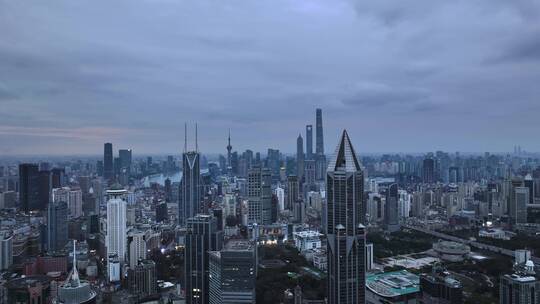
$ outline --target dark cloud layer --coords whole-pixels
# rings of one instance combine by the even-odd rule
[[[261,150],[272,146],[288,152],[294,151],[296,135],[308,124],[314,124],[315,107],[323,107],[327,150],[331,151],[340,128],[348,128],[359,152],[394,151],[413,152],[440,149],[452,151],[508,151],[516,143],[530,150],[540,151],[538,137],[540,105],[540,5],[538,1],[475,0],[439,1],[266,0],[254,1],[189,0],[35,1],[0,1],[0,154],[43,154],[100,153],[105,140],[141,153],[169,153],[182,150],[183,124],[199,122],[200,146],[205,152],[223,152],[227,130],[232,129],[234,148]]]

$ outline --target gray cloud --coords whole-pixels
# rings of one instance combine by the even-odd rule
[[[313,124],[315,107],[324,108],[326,142],[330,151],[340,128],[349,129],[354,141],[361,141],[360,151],[421,151],[434,149],[505,151],[517,143],[531,150],[540,150],[539,144],[530,141],[540,124],[533,114],[538,105],[540,73],[538,35],[540,6],[536,0],[461,0],[443,3],[429,0],[395,2],[391,0],[371,1],[339,0],[335,1],[243,0],[232,2],[213,0],[190,1],[154,0],[75,1],[63,0],[53,2],[0,0],[0,142],[17,142],[8,153],[101,153],[101,142],[114,141],[117,146],[133,147],[136,152],[180,152],[183,123],[199,121],[202,151],[217,152],[223,151],[227,129],[232,128],[235,149],[251,148],[262,151],[271,146],[288,152],[295,149],[295,136],[308,124]],[[491,126],[505,124],[505,133]]]

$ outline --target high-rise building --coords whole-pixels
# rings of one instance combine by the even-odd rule
[[[119,154],[120,168],[123,169],[127,169],[125,170],[129,173],[128,174],[131,172],[132,156],[132,150],[130,149],[121,149],[119,150]]]
[[[540,276],[535,273],[535,264],[530,260],[522,265],[514,265],[515,271],[513,274],[508,274],[501,276],[499,292],[500,294],[500,304],[535,304],[540,302]]]
[[[255,166],[249,170],[248,177],[247,196],[248,194],[248,223],[267,224],[271,224],[272,220],[271,212],[272,208],[271,202],[272,194],[271,186],[272,178],[271,171],[267,168],[263,168],[259,166]]]
[[[279,186],[275,189],[275,194],[278,200],[278,213],[284,210],[285,206],[285,190]]]
[[[49,171],[39,171],[38,176],[39,174],[38,181],[38,195],[39,205],[37,210],[46,210],[50,200],[52,187],[51,189],[51,185],[52,183],[51,176],[51,172]]]
[[[210,251],[210,281],[209,304],[254,304],[256,299],[255,289],[256,275],[256,247],[251,241],[245,240],[229,240],[221,251]]]
[[[65,173],[65,169],[63,168],[53,168],[51,171],[51,179],[52,185],[51,183],[51,188],[59,188],[65,186],[66,182]]]
[[[39,183],[39,170],[37,164],[19,164],[19,194],[20,208],[26,212],[34,210],[42,210],[42,203],[40,202]]]
[[[279,150],[277,149],[268,149],[267,155],[266,166],[266,167],[270,169],[271,173],[276,179],[276,180],[279,179],[280,170],[281,166],[280,164],[281,160],[281,155]]]
[[[209,255],[208,251],[219,251],[222,247],[222,232],[217,230],[216,219],[210,215],[199,214],[194,217],[187,219],[187,232],[185,238],[185,256],[184,260],[185,278],[185,292],[187,304],[205,304],[209,303]]]
[[[304,194],[310,191],[318,191],[318,190],[315,183],[316,179],[316,164],[315,160],[311,159],[307,159],[304,163],[304,189],[303,194]]]
[[[104,146],[103,175],[106,180],[111,180],[114,176],[113,154],[113,148],[112,143],[105,143]]]
[[[119,282],[121,278],[121,264],[119,258],[117,254],[110,254],[112,255],[108,255],[107,270],[107,278],[108,282]]]
[[[302,183],[304,175],[304,158],[303,143],[303,139],[301,135],[299,135],[297,139],[297,151],[296,155],[297,163],[297,174],[299,182]]]
[[[316,108],[316,154],[323,154],[324,156],[324,151],[323,132],[322,113],[322,109],[318,108],[317,110]]]
[[[127,195],[127,191],[117,184],[114,184],[107,192],[108,197],[107,208],[107,230],[106,239],[107,255],[108,257],[117,255],[119,263],[124,263],[126,253],[127,230],[126,223],[126,205],[125,196]]]
[[[299,200],[300,196],[298,177],[294,175],[291,175],[287,177],[287,200],[285,208],[292,211],[297,200]]]
[[[294,203],[293,210],[293,219],[295,223],[302,223],[304,222],[306,218],[305,213],[305,204],[303,200],[298,200]]]
[[[139,260],[143,260],[146,259],[146,255],[147,251],[145,234],[143,231],[139,231],[131,231],[128,236],[128,246],[129,250],[128,252],[129,260],[129,264],[130,268],[135,268],[139,264]]]
[[[128,268],[128,286],[131,293],[136,295],[140,298],[142,298],[158,293],[157,283],[157,279],[156,266],[154,262],[150,260],[139,260],[136,266]]]
[[[399,220],[398,203],[399,198],[398,195],[399,191],[398,190],[398,186],[395,182],[388,187],[386,194],[386,199],[384,215],[385,222],[385,229],[389,232],[395,232],[400,230]]]
[[[179,216],[179,220],[180,226],[185,226],[186,219],[193,217],[200,212],[201,200],[201,187],[200,164],[200,154],[196,151],[183,152],[183,166],[182,173],[183,171],[182,179],[180,183]]]
[[[529,190],[529,200],[528,204],[534,204],[535,187],[535,183],[533,178],[529,173],[524,179],[524,186],[528,188]]]
[[[61,304],[92,304],[96,303],[97,294],[91,287],[88,282],[80,280],[79,275],[77,269],[76,250],[75,240],[73,246],[73,267],[66,281],[62,285],[58,287],[58,297],[57,302]]]
[[[328,270],[327,288],[329,304],[361,304],[365,303],[365,228],[363,224],[364,218],[363,195],[364,175],[348,135],[344,129],[334,155],[328,166],[326,179],[327,183],[327,207],[325,212],[326,222]]]
[[[271,201],[271,223],[275,223],[278,221],[279,207],[279,202],[278,198],[276,194],[272,194]]]
[[[78,218],[83,215],[82,208],[82,193],[81,189],[75,188],[64,187],[60,188],[52,189],[52,202],[66,202],[68,207],[69,213],[69,218]]]
[[[306,159],[310,160],[313,159],[313,134],[312,125],[306,125]]]
[[[167,203],[163,202],[156,205],[156,222],[163,222],[168,220],[168,214],[167,207]]]
[[[423,162],[423,182],[426,183],[434,183],[435,181],[435,160],[432,158],[425,158]]]
[[[326,169],[326,158],[324,152],[323,130],[322,115],[322,109],[318,108],[316,111],[316,153],[315,157],[316,163],[316,176],[317,180],[324,180],[326,175],[325,171]]]
[[[7,270],[13,263],[13,236],[6,231],[1,231],[0,234],[0,270]]]
[[[527,205],[529,202],[529,188],[525,187],[513,187],[512,192],[513,197],[510,199],[509,209],[510,207],[509,214],[513,224],[523,223],[527,223]]]
[[[463,303],[463,288],[461,283],[456,279],[451,277],[448,272],[437,266],[434,266],[432,273],[425,273],[420,275],[420,286],[419,303],[424,304],[459,304]]]
[[[66,201],[61,201],[57,202],[50,202],[47,211],[47,248],[49,252],[53,252],[63,250],[66,245],[68,241],[68,207]]]
[[[372,243],[368,243],[365,247],[366,252],[365,255],[365,267],[366,271],[373,269],[374,261],[374,248]]]

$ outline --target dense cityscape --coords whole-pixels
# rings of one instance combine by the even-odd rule
[[[466,154],[439,151],[420,154],[362,155],[361,141],[350,137],[345,129],[339,138],[324,138],[323,110],[316,109],[313,124],[308,118],[296,141],[296,154],[286,154],[271,148],[264,152],[234,150],[234,133],[224,134],[222,154],[204,154],[204,147],[199,147],[197,125],[186,125],[183,151],[175,155],[144,156],[124,146],[115,151],[114,143],[105,143],[103,156],[86,158],[58,157],[2,160],[0,168],[0,195],[1,221],[0,264],[2,272],[0,298],[2,303],[380,303],[538,303],[540,292],[540,156],[515,147],[511,154]],[[336,150],[330,153],[324,150],[324,141],[336,142]]]

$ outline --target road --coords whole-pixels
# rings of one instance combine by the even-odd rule
[[[475,248],[492,252],[509,256],[513,258],[515,256],[513,250],[511,250],[495,246],[482,243],[477,241],[473,241],[464,239],[458,237],[427,229],[415,226],[405,225],[403,227],[410,229],[428,234],[439,238],[448,240],[468,245]],[[533,256],[531,258],[536,264],[540,263],[540,258]]]

